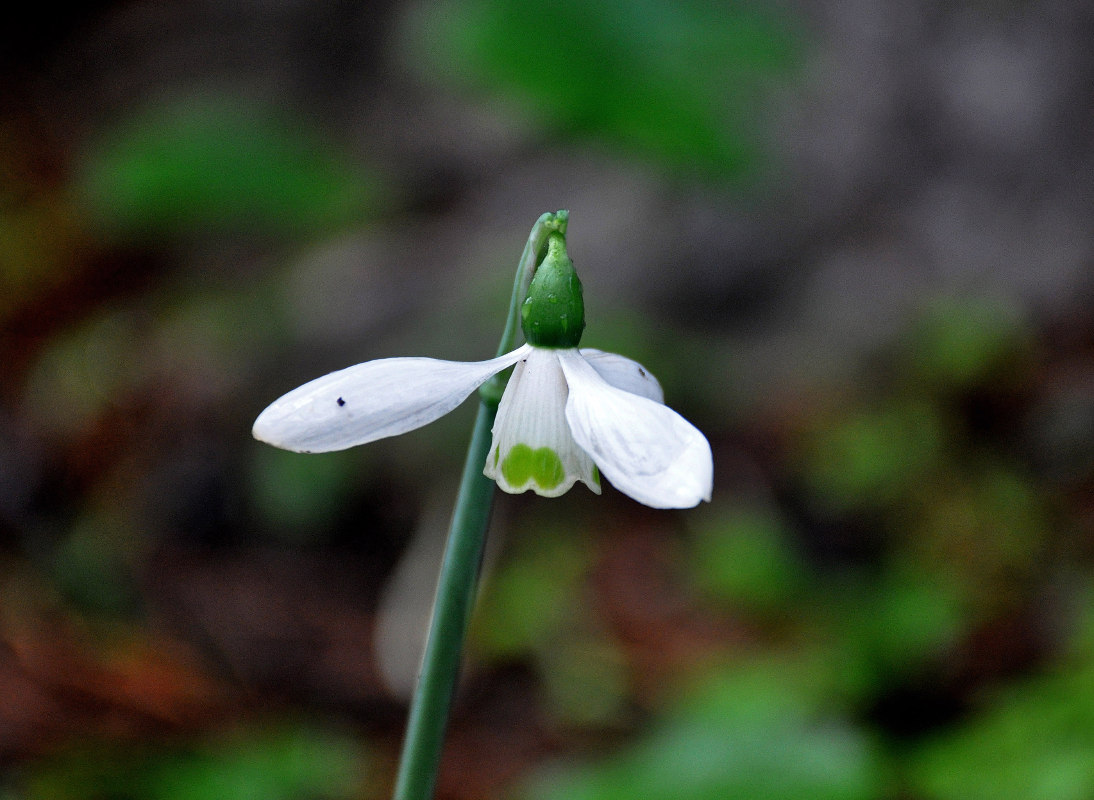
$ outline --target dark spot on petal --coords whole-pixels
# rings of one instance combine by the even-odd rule
[[[338,406],[343,406],[346,404],[343,398],[339,397],[336,402],[337,402]]]
[[[640,373],[645,378],[647,375],[646,371],[641,366],[638,368]]]

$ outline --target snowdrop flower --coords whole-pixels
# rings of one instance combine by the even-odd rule
[[[326,375],[289,392],[262,411],[253,426],[254,437],[275,446],[307,454],[340,450],[413,430],[435,420],[457,407],[482,384],[510,366],[516,366],[499,403],[484,474],[510,494],[530,490],[547,497],[560,496],[580,480],[599,495],[601,472],[618,490],[654,508],[686,508],[711,498],[713,470],[711,448],[702,433],[663,403],[662,389],[655,378],[638,363],[618,355],[577,347],[584,327],[582,288],[559,233],[548,238],[547,254],[536,272],[521,310],[522,327],[527,343],[504,355],[483,362],[459,362],[422,358],[390,358],[371,361]]]

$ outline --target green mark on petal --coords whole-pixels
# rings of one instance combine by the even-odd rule
[[[534,450],[526,444],[517,444],[509,450],[501,465],[501,472],[506,481],[515,488],[525,486],[530,480],[537,484],[541,489],[548,490],[555,488],[562,482],[565,476],[565,471],[558,455],[550,447],[541,447]]]

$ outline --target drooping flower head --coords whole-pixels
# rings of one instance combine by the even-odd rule
[[[601,472],[618,489],[651,508],[687,508],[711,497],[713,469],[711,450],[703,434],[664,404],[661,386],[643,366],[621,356],[578,347],[585,324],[582,288],[561,233],[548,236],[545,256],[537,268],[521,308],[521,325],[527,343],[504,355],[483,362],[457,362],[423,358],[391,358],[367,362],[318,378],[284,395],[262,412],[254,424],[254,437],[279,447],[304,453],[339,450],[416,429],[448,413],[493,376],[516,365],[499,403],[484,474],[510,494],[530,490],[547,497],[560,496],[579,480],[599,495]]]

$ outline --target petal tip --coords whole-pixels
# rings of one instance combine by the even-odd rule
[[[263,411],[256,419],[252,426],[251,432],[254,439],[270,444],[271,428],[266,411]]]

